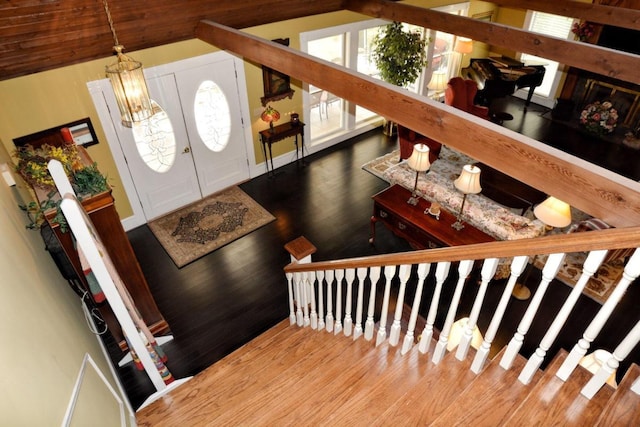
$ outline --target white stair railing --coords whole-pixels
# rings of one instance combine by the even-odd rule
[[[582,337],[573,348],[555,375],[565,382],[579,363],[582,357],[584,357],[589,349],[591,344],[596,338],[613,312],[615,308],[630,285],[640,274],[640,250],[635,250],[625,266],[622,277],[609,297],[584,332]]]
[[[519,324],[516,332],[507,347],[500,362],[500,366],[505,369],[510,369],[514,361],[520,350],[526,335],[540,306],[542,300],[548,288],[548,285],[557,274],[565,257],[564,253],[550,255],[547,260],[543,268],[541,281],[528,306],[526,311]]]
[[[399,352],[403,355],[411,351],[416,343],[415,330],[425,294],[432,293],[423,331],[417,340],[417,350],[423,354],[428,352],[435,332],[435,323],[438,313],[447,313],[432,355],[432,362],[437,365],[446,354],[449,337],[458,309],[464,287],[473,270],[474,260],[458,261],[457,278],[449,306],[440,306],[443,288],[449,277],[451,262],[437,262],[434,274],[430,275],[431,264],[427,263],[356,267],[286,273],[290,324],[350,336],[355,340],[362,336],[368,341],[376,334],[376,347],[387,341],[392,346],[398,346],[404,325],[405,333]],[[567,321],[588,281],[598,269],[606,254],[606,249],[589,252],[584,264],[581,275],[517,379],[527,385],[539,369],[548,351]],[[563,380],[567,379],[603,328],[628,288],[640,275],[640,250],[636,250],[625,265],[622,277],[609,297],[587,327],[556,375]],[[518,325],[517,330],[506,349],[500,364],[505,370],[511,368],[527,333],[534,321],[544,295],[562,265],[565,254],[556,253],[549,256],[542,270],[542,278]],[[503,290],[470,368],[475,373],[479,373],[484,367],[500,325],[507,310],[513,289],[529,261],[529,256],[517,256],[511,259],[511,274]],[[486,258],[481,265],[479,287],[454,358],[464,360],[468,353],[474,330],[478,325],[486,295],[499,263],[499,258]],[[640,321],[618,346],[611,357],[582,390],[583,395],[592,397],[640,341]],[[415,291],[407,324],[403,322],[405,296],[410,288]],[[387,337],[387,323],[393,298],[392,291],[396,296],[392,323]],[[640,395],[640,379],[631,386]],[[377,297],[377,289],[384,286],[381,303]],[[369,287],[365,321],[364,316],[366,287]],[[375,315],[379,315],[377,335]],[[355,306],[355,318],[351,317]],[[354,281],[356,285],[354,302]],[[415,267],[416,276],[412,276]]]
[[[591,251],[584,263],[581,276],[562,306],[551,325],[543,337],[538,347],[534,353],[529,359],[518,378],[524,384],[528,384],[542,364],[548,350],[552,345],[569,316],[575,305],[578,299],[582,294],[587,282],[597,270],[605,256],[607,251]]]
[[[435,278],[436,276],[436,283],[433,297],[430,306],[424,330],[423,330],[419,344],[419,351],[424,354],[428,352],[433,336],[434,325],[437,314],[437,311],[443,285],[449,273],[451,262],[441,262],[437,264]]]
[[[414,331],[417,320],[419,307],[420,305],[424,283],[429,272],[430,264],[423,264],[418,264],[418,281],[411,312],[408,326],[401,351],[401,354],[405,354],[413,347],[414,341]]]
[[[522,273],[528,261],[528,256],[520,256],[513,259],[510,266],[511,273],[500,300],[490,323],[484,335],[483,342],[477,352],[470,369],[475,373],[479,373],[484,366],[488,357],[492,343],[495,338],[507,308],[513,290],[519,277]]]
[[[447,316],[438,341],[435,347],[432,359],[433,363],[438,364],[444,356],[446,352],[449,334],[450,334],[452,325],[453,325],[464,285],[472,269],[474,261],[472,260],[464,260],[459,263],[458,271],[459,275],[453,297],[449,306]]]
[[[481,273],[481,282],[468,320],[463,330],[462,336],[456,352],[456,358],[461,361],[466,358],[473,336],[473,332],[476,326],[485,295],[490,281],[495,275],[498,266],[499,260],[498,258],[489,258],[484,261]]]

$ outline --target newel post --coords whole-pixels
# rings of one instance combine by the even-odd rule
[[[293,276],[293,286],[289,280],[289,290],[290,324],[296,323],[300,326],[308,326],[310,323],[313,329],[317,329],[317,317],[315,299],[313,289],[314,273],[309,272],[307,273],[295,273]],[[316,247],[307,239],[303,236],[301,236],[285,244],[285,250],[290,254],[291,262],[303,264],[310,263],[312,254],[316,252]],[[322,305],[321,288],[322,283],[319,283],[320,304]],[[297,313],[294,315],[294,306],[297,306]],[[309,304],[311,308],[311,314],[309,314]],[[304,316],[301,310],[304,309]]]

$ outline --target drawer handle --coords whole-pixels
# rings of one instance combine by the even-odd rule
[[[398,228],[401,230],[406,230],[407,226],[406,225],[402,223],[398,223]]]
[[[386,218],[388,217],[388,213],[385,213],[387,212],[381,210],[380,213],[380,217],[382,218]]]

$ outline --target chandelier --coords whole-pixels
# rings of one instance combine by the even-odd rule
[[[106,73],[112,85],[120,112],[122,124],[127,127],[132,127],[133,123],[142,121],[147,119],[153,115],[153,111],[141,63],[127,56],[123,53],[124,47],[119,44],[109,9],[107,0],[102,0],[114,41],[114,50],[117,56],[117,62],[110,65],[106,66]]]

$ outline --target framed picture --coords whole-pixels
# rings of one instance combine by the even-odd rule
[[[85,147],[98,144],[98,139],[89,117],[82,119],[14,139],[13,142],[16,147],[21,147],[27,145],[31,145],[37,148],[45,144],[56,146],[64,144],[71,141],[76,145],[84,146]]]
[[[263,77],[264,95],[261,99],[262,105],[267,106],[268,102],[280,100],[287,97],[291,99],[294,93],[290,86],[290,77],[287,75],[262,65]],[[272,41],[288,46],[289,44],[289,38],[284,39],[277,39]]]

